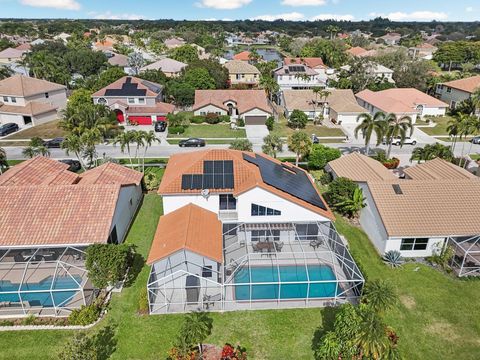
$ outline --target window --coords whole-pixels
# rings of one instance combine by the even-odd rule
[[[128,104],[135,104],[135,99],[133,98],[128,98]]]
[[[219,202],[220,210],[236,210],[236,198],[231,194],[220,194],[219,197]]]
[[[240,74],[236,74],[236,78],[237,80],[241,79],[241,75]]]
[[[118,237],[116,229],[116,225],[115,225],[112,230],[109,237],[107,242],[110,244],[117,244],[118,242]]]
[[[251,216],[277,216],[281,215],[281,211],[275,209],[269,208],[255,204],[252,203],[251,208]]]
[[[280,230],[252,230],[251,233],[251,241],[263,241],[261,242],[268,241],[279,241],[280,239]]]
[[[316,240],[318,236],[318,226],[315,224],[295,224],[295,229],[298,235],[298,240],[308,240],[306,241]]]
[[[429,238],[404,238],[406,239],[402,239],[401,243],[400,250],[404,251],[415,250],[426,250],[428,243]]]
[[[16,103],[17,102],[15,97],[12,97],[10,98],[12,103]]]
[[[104,98],[100,98],[97,100],[97,104],[107,105],[105,104],[107,104],[107,100]]]
[[[138,98],[138,103],[141,104],[145,104],[145,98]]]
[[[3,100],[4,102],[8,102],[8,97],[7,96],[3,96]]]
[[[451,93],[451,88],[449,87],[448,86],[446,92],[449,93]]]
[[[212,276],[212,266],[208,265],[210,266],[204,266],[202,269],[202,277],[207,278],[211,278]]]
[[[49,98],[49,94],[47,91],[45,94],[45,98]]]

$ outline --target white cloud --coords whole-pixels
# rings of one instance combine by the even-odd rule
[[[465,11],[466,9],[466,12],[473,12],[474,8],[473,10],[473,7],[469,6],[470,7],[466,7]]]
[[[282,5],[299,7],[297,6],[322,6],[326,4],[326,0],[282,0]]]
[[[321,20],[327,20],[346,21],[352,21],[354,20],[354,16],[350,14],[320,14],[316,16],[315,16],[311,19],[312,21]]]
[[[107,12],[99,14],[94,15],[95,20],[96,19],[115,20],[133,20],[148,19],[148,17],[141,15],[128,13],[118,14],[114,14],[109,11],[107,11]]]
[[[61,9],[72,10],[79,10],[81,6],[80,5],[79,3],[74,0],[20,0],[20,3],[24,5],[35,7],[41,7]]]
[[[392,21],[423,21],[440,20],[444,20],[448,18],[448,15],[444,12],[420,11],[410,12],[412,13],[398,12],[392,12],[387,14],[381,13],[375,13],[375,12],[368,14],[372,17],[379,17],[379,16],[390,19]]]
[[[257,16],[252,18],[251,20],[258,20],[273,21],[279,19],[280,19],[288,21],[299,21],[304,19],[304,15],[300,13],[296,12],[290,12],[292,13],[274,14],[276,15],[269,14]]]
[[[240,8],[244,6],[249,4],[252,0],[202,0],[199,2],[195,4],[200,7],[219,9],[224,9],[228,10]]]

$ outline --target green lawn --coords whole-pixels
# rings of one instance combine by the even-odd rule
[[[66,132],[58,127],[59,120],[55,120],[50,122],[49,122],[35,126],[25,130],[13,134],[5,138],[10,140],[17,139],[29,139],[33,137],[39,137],[43,139],[49,139],[57,137],[61,137],[65,136]]]
[[[300,130],[305,132],[309,135],[314,134],[319,137],[344,137],[345,135],[343,131],[339,128],[331,128],[323,126],[314,125],[312,121],[309,121],[305,129]],[[276,134],[282,137],[287,137],[296,131],[288,127],[286,119],[283,118],[274,124],[274,130],[270,133]],[[338,139],[333,141],[338,142]]]
[[[475,154],[471,154],[469,155],[471,159],[476,161],[479,160],[480,160],[480,154],[476,153]]]
[[[395,328],[400,338],[400,348],[404,359],[476,359],[480,348],[480,326],[478,304],[480,296],[480,281],[462,281],[445,275],[426,266],[410,263],[400,269],[392,270],[383,265],[365,234],[342,219],[338,219],[336,223],[338,229],[349,241],[352,253],[369,279],[382,278],[391,281],[398,290],[401,301],[399,308],[386,314],[387,323]],[[214,321],[213,333],[206,342],[221,345],[225,342],[240,343],[248,349],[249,359],[313,359],[311,347],[315,332],[323,325],[330,326],[333,312],[331,308],[319,309],[275,310],[263,311],[216,313],[211,314]],[[137,306],[140,293],[146,285],[150,268],[144,266],[133,285],[124,289],[121,294],[114,294],[106,318],[99,326],[116,324],[117,348],[111,359],[164,359],[180,327],[183,315],[167,315],[141,316],[137,314]],[[65,340],[72,335],[72,331],[23,331],[0,333],[0,359],[53,359]],[[137,246],[137,251],[146,258],[162,208],[161,199],[157,194],[145,196],[143,205],[133,224],[126,241]]]
[[[435,127],[426,127],[418,128],[422,131],[429,135],[435,136],[436,135],[448,135],[447,126],[448,128],[448,123],[452,118],[448,116],[444,116],[442,117],[436,117],[431,120],[437,124]]]
[[[212,125],[208,124],[199,124],[201,125],[194,124],[190,124],[190,125],[183,134],[178,135],[176,134],[168,134],[168,137],[175,138],[188,138],[192,137],[205,138],[246,138],[246,133],[244,129],[234,130],[230,128],[230,124],[216,124]]]
[[[231,144],[233,140],[224,139],[226,140],[218,139],[208,139],[207,137],[206,141],[207,145],[210,144]],[[176,145],[182,140],[176,139],[172,140],[168,139],[168,143],[171,145]]]

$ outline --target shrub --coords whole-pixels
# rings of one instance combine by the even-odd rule
[[[341,151],[335,148],[328,147],[320,144],[315,144],[317,145],[313,145],[312,149],[309,155],[308,162],[309,169],[323,169],[327,164],[329,162],[336,159],[341,157]]]
[[[178,127],[180,126],[184,127],[188,127],[190,123],[190,121],[184,114],[180,113],[176,114],[171,113],[167,115],[167,119],[169,127]]]
[[[158,188],[160,183],[160,179],[156,172],[152,171],[146,171],[144,177],[144,181],[146,190],[150,191],[154,190]]]
[[[237,119],[236,123],[238,127],[243,127],[245,126],[245,122],[243,118],[238,118],[240,119]]]
[[[183,134],[185,132],[185,128],[182,126],[169,126],[168,130],[169,134]]]
[[[308,117],[304,112],[297,109],[296,109],[294,110],[293,110],[290,116],[288,121],[288,125],[290,128],[297,129],[302,129],[306,127],[308,121]]]
[[[275,121],[273,116],[269,116],[271,117],[268,117],[265,124],[270,132],[271,131],[273,130]]]
[[[399,166],[400,162],[400,160],[399,159],[394,157],[394,158],[387,160],[382,164],[388,169],[395,169]]]
[[[191,123],[197,124],[201,124],[205,122],[205,117],[200,115],[196,115],[198,116],[193,116],[190,120]]]
[[[14,324],[14,322],[10,320],[0,320],[0,326],[13,326]]]
[[[34,325],[36,321],[36,319],[35,315],[31,314],[26,317],[27,318],[22,319],[21,324],[24,325]]]
[[[81,325],[83,326],[88,325],[96,321],[100,315],[101,309],[96,303],[93,303],[89,305],[82,305],[80,309],[75,309],[69,314],[68,320],[70,325]]]
[[[247,139],[236,139],[232,141],[229,148],[231,149],[245,151],[252,151],[253,147],[253,144]]]
[[[35,137],[33,137],[30,139],[29,146],[36,147],[38,147],[43,146],[44,140],[41,138],[37,136]]]
[[[146,288],[144,286],[141,291],[138,303],[138,311],[143,314],[147,314],[149,311],[148,292]]]
[[[231,122],[231,120],[230,116],[226,115],[221,115],[219,116],[220,122],[224,122],[227,123]]]
[[[332,181],[332,177],[331,174],[323,170],[312,170],[314,171],[310,171],[310,172],[316,181],[320,182],[323,185],[327,185]]]
[[[221,120],[217,114],[213,113],[207,113],[205,119],[208,124],[218,124]]]
[[[335,207],[335,205],[344,201],[347,199],[352,199],[356,188],[359,187],[351,180],[343,177],[339,177],[332,181],[328,186],[328,190],[325,194],[326,198],[328,202],[331,206]]]
[[[238,345],[234,347],[230,344],[226,343],[222,349],[222,351],[220,359],[223,360],[246,360],[247,356],[246,349]]]
[[[401,256],[401,253],[397,250],[391,250],[387,252],[382,256],[383,261],[389,266],[393,268],[395,268],[400,267],[403,263],[404,262]]]

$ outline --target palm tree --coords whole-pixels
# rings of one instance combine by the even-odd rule
[[[84,146],[82,155],[88,159],[88,167],[96,166],[97,154],[96,149],[96,145],[102,138],[101,132],[97,127],[92,129],[86,129],[80,137],[80,141]]]
[[[351,199],[346,199],[343,201],[335,204],[335,208],[339,209],[343,213],[347,215],[352,218],[358,215],[359,211],[366,206],[365,202],[366,198],[363,196],[363,192],[361,188],[356,187],[354,191]]]
[[[454,153],[456,146],[457,142],[459,133],[459,129],[460,121],[458,118],[459,117],[455,117],[448,121],[448,124],[446,129],[450,137],[453,137],[453,143],[452,150]]]
[[[86,168],[81,155],[84,150],[84,146],[81,140],[81,137],[75,134],[68,134],[64,139],[61,145],[61,148],[65,150],[66,154],[69,155],[70,153],[74,153],[81,165],[82,169]]]
[[[326,28],[326,33],[327,31],[330,35],[330,39],[331,41],[334,37],[334,34],[336,34],[341,31],[341,30],[342,29],[335,25],[328,25]]]
[[[184,334],[187,341],[186,342],[190,344],[197,344],[200,354],[202,354],[202,343],[211,333],[213,325],[213,320],[209,317],[207,313],[203,312],[191,312],[186,315],[185,322],[182,330]]]
[[[114,146],[117,144],[120,144],[121,152],[124,154],[126,149],[129,158],[130,164],[132,167],[133,165],[133,161],[132,161],[130,145],[131,144],[135,141],[135,132],[136,131],[132,130],[131,131],[127,131],[123,132],[116,136],[113,142]]]
[[[371,309],[377,313],[382,313],[386,311],[395,307],[398,301],[398,296],[392,284],[386,281],[382,280],[373,280],[366,283],[364,290],[364,294],[362,299]]]
[[[289,150],[295,152],[296,156],[296,160],[295,164],[297,167],[299,162],[299,158],[309,154],[312,146],[312,141],[310,137],[305,132],[297,131],[291,135],[288,139],[288,146]]]
[[[384,120],[386,125],[386,134],[388,145],[387,158],[390,158],[391,150],[394,137],[400,137],[400,146],[403,146],[404,141],[407,136],[411,136],[413,132],[413,126],[411,117],[407,116],[397,117],[395,114],[391,113],[386,115]]]
[[[261,76],[259,82],[260,87],[262,87],[266,92],[271,102],[274,94],[277,93],[280,89],[280,88],[278,84],[273,77],[269,76]]]
[[[477,118],[473,116],[467,114],[461,113],[456,113],[455,117],[457,124],[457,135],[460,140],[464,139],[470,135],[477,133],[479,128],[479,122]],[[462,142],[461,158],[458,166],[462,166],[462,161],[464,154],[464,150],[465,142]],[[466,160],[465,163],[466,166]]]
[[[388,351],[390,344],[386,332],[386,327],[379,315],[369,308],[367,307],[361,310],[360,315],[361,316],[360,327],[355,337],[355,341],[360,349],[360,359],[367,358],[378,359],[383,358],[383,354]]]
[[[0,176],[3,172],[3,168],[7,168],[8,166],[6,151],[2,148],[0,146]]]
[[[148,131],[150,132],[144,132],[143,137],[144,145],[144,149],[142,165],[142,172],[145,172],[145,160],[147,151],[149,147],[151,147],[154,142],[161,142],[159,138],[158,139],[153,131]]]
[[[480,87],[476,88],[471,96],[471,100],[473,105],[475,109],[475,114],[476,116],[480,116]]]
[[[262,146],[262,152],[266,154],[275,158],[276,158],[278,152],[280,152],[283,150],[283,146],[284,142],[278,135],[272,134],[268,134],[270,135],[265,136],[263,140],[264,144]]]
[[[0,66],[0,80],[2,80],[9,77],[13,75],[13,72],[9,67],[5,66]]]
[[[134,158],[138,165],[138,155],[140,148],[144,146],[144,138],[143,138],[145,133],[144,131],[140,131],[132,130],[133,134],[133,143],[136,145],[135,154]]]
[[[355,129],[355,138],[358,138],[358,134],[361,130],[363,139],[365,140],[365,153],[368,157],[370,144],[372,134],[375,133],[377,138],[376,147],[380,144],[385,133],[386,124],[385,119],[385,114],[382,112],[378,112],[373,116],[368,113],[364,113],[360,114],[357,118],[357,122],[361,122]]]
[[[32,138],[29,145],[22,150],[22,155],[27,158],[32,158],[38,156],[46,156],[46,157],[50,156],[50,152],[48,148],[43,145],[43,142],[39,143],[38,142],[38,138]]]
[[[325,112],[326,100],[331,93],[330,91],[320,87],[314,87],[312,90],[315,96],[315,100],[313,102],[314,114],[316,114],[316,106],[318,103],[318,101],[319,97],[322,102],[321,111],[321,117],[323,118]]]

